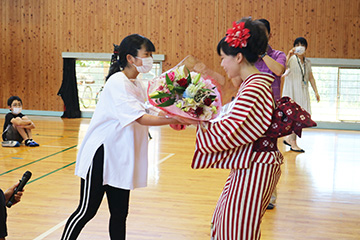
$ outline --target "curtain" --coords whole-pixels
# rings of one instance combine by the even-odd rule
[[[64,112],[61,118],[81,118],[81,113],[79,103],[76,74],[75,67],[76,63],[76,59],[70,58],[63,58],[63,79],[62,84],[57,94],[63,99],[64,103]]]

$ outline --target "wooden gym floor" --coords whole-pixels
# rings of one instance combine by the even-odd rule
[[[276,209],[266,211],[262,226],[262,239],[269,240],[312,239],[323,240],[334,239],[360,239],[360,132],[350,131],[338,131],[309,129],[304,131],[298,145],[307,150],[303,155],[292,152],[279,141],[279,147],[286,159],[282,167],[282,174],[278,187],[278,197]],[[195,128],[191,127],[181,132],[174,131],[167,127],[152,127],[150,131],[153,139],[149,141],[149,174],[148,187],[131,191],[130,210],[127,223],[127,240],[153,240],[157,239],[176,240],[210,240],[210,222],[213,211],[228,174],[230,170],[191,170],[190,164],[194,148]],[[79,199],[79,178],[74,175],[74,171],[77,149],[88,127],[90,119],[63,119],[55,117],[44,117],[30,116],[37,127],[33,132],[33,139],[42,145],[36,149],[23,146],[15,148],[0,148],[0,187],[4,190],[18,181],[27,169],[33,173],[21,202],[8,210],[8,240],[47,239],[60,239],[61,234],[66,220],[77,206]],[[94,219],[84,229],[78,239],[108,239],[108,211],[105,197],[102,205]],[[5,115],[0,115],[1,120]]]

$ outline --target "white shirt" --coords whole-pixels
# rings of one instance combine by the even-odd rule
[[[75,174],[85,179],[96,151],[103,143],[104,147],[104,161],[103,184],[124,189],[132,189],[147,186],[148,158],[148,127],[139,124],[135,120],[148,112],[145,103],[147,96],[143,86],[139,80],[131,81],[121,71],[114,74],[108,79],[100,98],[86,134],[79,150],[76,163]]]

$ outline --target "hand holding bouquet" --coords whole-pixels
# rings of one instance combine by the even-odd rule
[[[221,106],[221,99],[220,94],[215,85],[214,85],[209,77],[205,78],[199,73],[191,72],[186,69],[185,65],[182,65],[171,70],[149,82],[148,91],[149,101],[152,105],[172,114],[196,120],[209,120],[215,118],[220,110]]]

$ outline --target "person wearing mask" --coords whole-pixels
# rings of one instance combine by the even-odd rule
[[[306,39],[302,37],[297,37],[294,42],[293,47],[288,53],[287,58],[287,69],[285,74],[285,78],[282,96],[287,96],[294,100],[298,104],[308,112],[311,113],[310,99],[309,90],[309,85],[311,85],[318,103],[320,100],[320,96],[318,92],[315,80],[313,74],[312,75],[311,63],[309,59],[305,57],[308,44]],[[284,139],[284,144],[290,146],[290,150],[296,152],[302,153],[306,151],[297,145],[297,138],[295,133],[293,133]]]
[[[106,192],[110,214],[109,233],[111,239],[122,240],[126,238],[126,219],[128,214],[130,190],[147,186],[148,159],[148,126],[155,126],[175,124],[187,124],[183,118],[163,114],[148,108],[146,92],[140,81],[135,79],[139,73],[147,73],[152,69],[153,63],[152,53],[155,49],[153,43],[147,38],[137,34],[133,34],[124,38],[119,46],[115,45],[107,81],[103,90],[86,134],[78,152],[75,172],[81,179],[80,201],[78,207],[68,220],[63,231],[62,240],[76,239],[87,222],[95,216]]]

